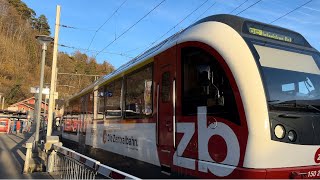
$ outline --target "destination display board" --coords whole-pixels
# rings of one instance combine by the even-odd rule
[[[289,36],[284,35],[272,32],[266,31],[261,29],[250,27],[249,28],[249,33],[256,35],[265,37],[273,39],[283,41],[292,43],[290,42],[292,42],[292,38]]]
[[[259,23],[247,21],[244,24],[242,32],[248,34],[253,35],[259,37],[266,38],[271,40],[275,40],[287,43],[300,45],[310,47],[308,43],[300,34],[286,29],[271,25]]]

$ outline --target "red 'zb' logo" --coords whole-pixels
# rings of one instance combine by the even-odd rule
[[[320,163],[320,148],[316,151],[315,155],[314,160],[316,163]]]

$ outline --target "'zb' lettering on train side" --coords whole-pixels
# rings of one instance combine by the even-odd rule
[[[205,173],[208,173],[208,170],[215,175],[220,177],[224,177],[230,175],[234,170],[238,164],[240,159],[240,148],[238,140],[235,134],[231,128],[227,125],[221,122],[218,122],[216,128],[213,129],[207,126],[207,112],[206,107],[198,107],[198,142],[199,146],[198,153],[199,160],[198,165],[198,170]],[[197,169],[196,168],[196,160],[182,157],[182,155],[194,134],[195,130],[195,123],[177,123],[177,132],[184,134],[178,146],[173,158],[173,164],[177,166],[193,170]],[[223,138],[226,143],[227,147],[227,153],[226,157],[223,161],[218,163],[230,165],[228,168],[217,165],[210,155],[209,151],[212,151],[208,145],[209,140],[213,136],[219,136]],[[211,161],[213,163],[207,163]]]

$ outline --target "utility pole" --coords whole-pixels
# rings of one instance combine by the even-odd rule
[[[47,136],[51,136],[52,132],[53,117],[53,113],[55,106],[55,96],[56,84],[56,80],[57,74],[56,76],[57,71],[56,70],[57,64],[58,46],[59,29],[60,25],[60,5],[57,5],[56,12],[55,32],[54,41],[53,60],[52,65],[52,71],[51,78],[50,93],[49,102],[48,117],[47,132]]]
[[[56,72],[55,76],[56,74],[55,79],[55,90],[53,91],[57,92],[57,81],[58,83],[57,79],[58,73],[58,68],[56,68]]]
[[[91,75],[93,74],[89,75],[91,74],[86,74],[72,73],[57,73],[60,75],[69,75],[82,76],[95,77],[95,80],[99,78],[101,75]]]

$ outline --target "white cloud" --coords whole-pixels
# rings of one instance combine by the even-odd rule
[[[308,9],[313,11],[320,12],[320,10],[313,8],[305,6],[302,8]]]
[[[305,12],[300,11],[296,11],[296,12],[310,17],[315,17],[313,15]]]

